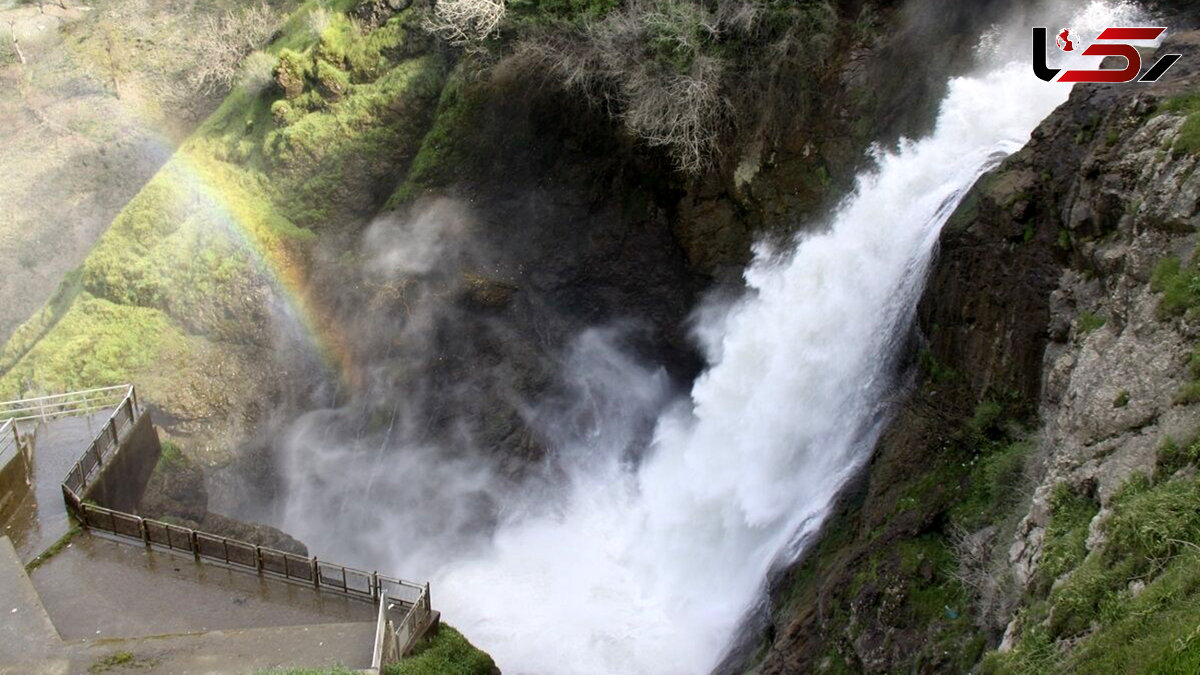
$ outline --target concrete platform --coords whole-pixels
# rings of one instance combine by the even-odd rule
[[[33,441],[31,477],[32,482],[30,491],[9,521],[4,523],[4,534],[11,538],[21,560],[26,563],[51,546],[69,530],[69,523],[61,490],[61,483],[82,452],[101,429],[112,411],[106,411],[87,416],[61,418],[47,423],[21,423],[22,436],[30,434]]]
[[[199,564],[190,558],[88,534],[76,538],[71,545],[31,573],[32,582],[59,634],[66,640],[137,637],[261,627],[363,622],[374,624],[376,613],[371,604],[316,591],[308,588],[210,564]]]
[[[30,581],[9,539],[0,536],[0,675],[86,675],[96,672],[131,672],[168,675],[244,675],[262,670],[343,666],[353,669],[368,668],[375,635],[374,611],[369,604],[319,595],[309,589],[259,579],[252,575],[197,564],[188,559],[142,549],[84,534],[33,574],[40,582]],[[51,615],[65,627],[67,636],[83,636],[87,639],[61,639]],[[37,583],[49,594],[50,611],[43,607]],[[140,554],[145,558],[140,572],[135,564]],[[127,583],[143,584],[131,589]]]

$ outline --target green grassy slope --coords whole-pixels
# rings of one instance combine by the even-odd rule
[[[319,230],[345,226],[371,214],[380,183],[386,196],[420,146],[450,67],[420,27],[416,10],[403,13],[375,28],[365,27],[344,13],[354,2],[307,3],[294,13],[266,53],[251,60],[273,63],[272,81],[241,84],[124,209],[80,268],[68,276],[54,297],[18,330],[0,352],[0,399],[135,380],[148,381],[169,399],[167,389],[189,385],[155,375],[205,378],[202,356],[224,345],[266,345],[266,306],[271,300],[312,305],[305,282],[309,252]]]

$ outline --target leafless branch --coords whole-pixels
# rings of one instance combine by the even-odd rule
[[[279,21],[277,13],[265,2],[236,11],[230,10],[218,17],[208,17],[197,30],[192,43],[198,52],[197,67],[187,75],[189,84],[204,93],[213,93],[229,89],[238,79],[243,58],[266,43],[276,31]]]
[[[424,27],[430,32],[453,44],[462,45],[480,41],[492,35],[497,31],[506,11],[505,0],[439,0],[430,16],[426,19]]]

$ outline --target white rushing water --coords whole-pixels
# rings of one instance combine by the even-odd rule
[[[979,175],[1022,146],[1035,126],[1069,95],[1068,86],[1042,83],[1031,73],[1027,40],[1016,41],[1011,61],[982,67],[976,75],[952,80],[931,135],[878,156],[877,167],[859,178],[856,192],[832,215],[830,228],[807,236],[786,252],[760,251],[746,274],[749,293],[724,311],[705,313],[699,328],[711,364],[685,400],[658,419],[652,446],[641,464],[628,463],[621,443],[577,449],[578,462],[568,464],[568,496],[552,508],[526,510],[503,519],[493,539],[471,556],[442,565],[433,575],[434,602],[448,620],[494,657],[506,675],[698,675],[715,667],[747,611],[760,599],[771,567],[796,555],[797,542],[820,526],[837,491],[866,460],[885,418],[885,400],[894,388],[894,342],[909,325],[941,226]],[[318,541],[328,518],[292,509],[285,524],[304,540]],[[653,374],[632,367],[620,372],[629,392],[657,391]],[[1092,4],[1092,23],[1104,25],[1113,20],[1107,5]],[[297,504],[313,496],[304,480],[291,478]],[[331,473],[352,470],[340,457],[325,464]],[[417,563],[397,552],[395,570]],[[301,463],[311,476],[315,460],[310,452]]]

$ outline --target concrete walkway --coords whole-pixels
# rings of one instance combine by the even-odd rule
[[[355,622],[375,623],[375,609],[368,603],[317,592],[313,589],[210,564],[196,563],[192,558],[90,535],[78,536],[71,545],[31,573],[32,582],[59,633],[65,639],[124,638],[245,628]]]
[[[23,566],[57,542],[71,528],[60,486],[64,476],[106,421],[108,412],[86,417],[64,418],[36,427],[30,488],[0,534],[0,675],[87,675],[98,672],[130,672],[171,675],[244,675],[261,670],[342,666],[358,670],[369,666],[376,628],[373,604],[319,592],[309,587],[197,561],[189,555],[179,555],[85,531],[28,575]]]
[[[83,675],[96,672],[130,672],[170,675],[244,675],[261,670],[342,666],[354,669],[368,668],[375,634],[374,612],[369,604],[317,594],[306,588],[261,579],[257,576],[195,563],[189,559],[84,534],[28,577],[9,540],[0,536],[0,675]]]
[[[22,435],[30,434],[33,440],[31,489],[10,520],[4,524],[4,534],[11,538],[21,560],[26,563],[51,546],[69,530],[69,522],[61,490],[61,483],[82,452],[101,429],[112,411],[106,411],[87,416],[60,418],[47,423],[21,423]]]

